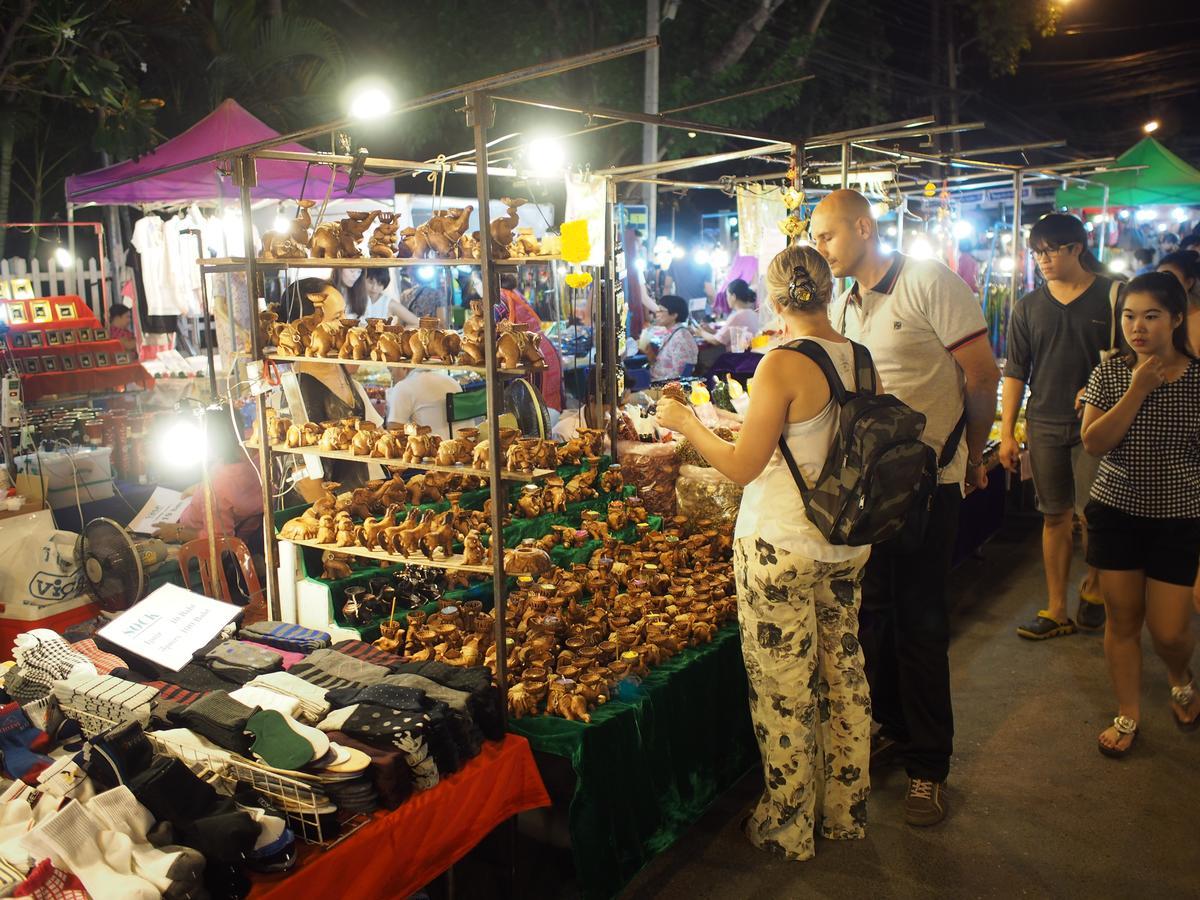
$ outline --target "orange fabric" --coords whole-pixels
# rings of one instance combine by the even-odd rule
[[[458,772],[428,791],[414,795],[394,811],[376,813],[368,824],[328,851],[304,845],[296,868],[285,876],[254,876],[250,900],[327,900],[335,897],[406,898],[442,874],[480,842],[494,828],[518,812],[551,805],[526,739],[511,733],[499,742],[486,741],[480,754]]]

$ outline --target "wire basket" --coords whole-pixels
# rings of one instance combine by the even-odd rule
[[[286,816],[294,832],[306,842],[331,847],[370,820],[368,815],[357,815],[340,822],[336,815],[336,807],[324,793],[303,781],[280,774],[243,757],[223,750],[214,750],[182,744],[155,732],[145,733],[156,751],[179,758],[198,776],[226,795],[233,795],[238,782],[248,786]],[[85,710],[63,705],[62,710],[65,715],[78,722],[85,736],[91,738],[120,723]]]

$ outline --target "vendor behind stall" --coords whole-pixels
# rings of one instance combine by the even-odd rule
[[[137,349],[137,343],[132,327],[132,310],[121,303],[115,303],[108,310],[108,332],[111,339],[120,341],[124,350],[136,353]]]
[[[757,294],[744,279],[736,279],[727,286],[727,296],[733,311],[718,330],[706,323],[697,328],[696,336],[708,344],[721,346],[727,351],[733,349],[733,336],[738,333],[735,329],[743,329],[747,340],[757,334],[760,326],[757,308]]]
[[[315,362],[297,363],[297,379],[308,420],[315,422],[336,421],[346,418],[355,418],[381,425],[382,419],[375,410],[364,390],[351,376],[351,367]],[[326,321],[335,321],[342,316],[345,304],[339,291],[322,279],[302,279],[289,288],[289,300],[283,308],[297,311],[296,317],[312,314],[319,304]],[[303,479],[296,482],[295,490],[304,501],[312,502],[323,494],[321,480],[337,482],[344,491],[360,486],[372,477],[367,464],[348,461],[324,459],[324,479]]]
[[[686,324],[689,312],[687,301],[676,295],[668,295],[660,298],[655,325],[645,330],[639,340],[639,346],[650,361],[652,382],[667,381],[682,377],[694,369],[698,355],[697,343]]]

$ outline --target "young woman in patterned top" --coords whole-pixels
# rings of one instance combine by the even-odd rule
[[[1138,729],[1142,661],[1140,639],[1143,621],[1149,628],[1157,654],[1167,665],[1173,715],[1181,730],[1200,728],[1200,702],[1190,666],[1194,643],[1190,630],[1191,592],[1200,562],[1200,361],[1191,355],[1187,337],[1187,296],[1178,281],[1167,273],[1142,274],[1129,283],[1120,311],[1125,352],[1095,368],[1084,394],[1083,445],[1091,455],[1103,456],[1087,508],[1089,535],[1088,562],[1100,570],[1100,581],[1108,612],[1104,648],[1118,703],[1118,716],[1099,737],[1099,750],[1107,756],[1122,757],[1132,748]]]

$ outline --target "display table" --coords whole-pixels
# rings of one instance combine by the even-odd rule
[[[618,698],[592,711],[590,725],[546,715],[510,721],[510,730],[527,737],[534,751],[565,758],[575,773],[575,784],[569,810],[569,827],[578,884],[586,897],[612,897],[652,858],[672,844],[726,790],[760,762],[751,723],[747,687],[737,624],[723,627],[712,643],[688,649],[652,670],[641,686],[626,685]]]
[[[513,734],[498,742],[485,742],[482,752],[457,773],[441,781],[434,789],[413,795],[395,810],[376,813],[367,824],[328,850],[303,844],[297,866],[287,875],[255,876],[249,898],[284,900],[348,897],[364,898],[407,897],[438,877],[474,848],[494,828],[519,812],[549,805],[549,799],[526,740]]]

